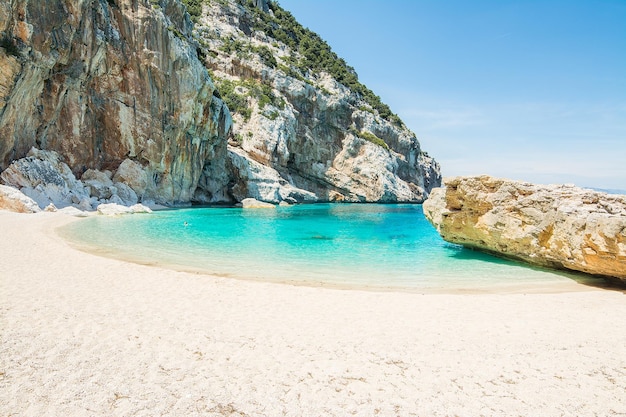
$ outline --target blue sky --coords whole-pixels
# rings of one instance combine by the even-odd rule
[[[408,0],[280,0],[278,4],[291,12],[305,26],[321,35],[339,55],[355,68],[361,81],[382,98],[416,134],[425,150],[441,163],[444,176],[485,174],[540,183],[574,183],[581,186],[626,190],[626,0],[528,0],[524,1]]]

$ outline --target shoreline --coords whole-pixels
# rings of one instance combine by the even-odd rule
[[[0,316],[2,342],[0,352],[0,408],[6,415],[233,415],[238,416],[391,415],[616,415],[626,412],[626,297],[622,292],[594,288],[575,283],[576,291],[545,293],[424,294],[395,291],[344,290],[226,278],[129,263],[76,250],[54,230],[75,219],[57,213],[17,214],[0,211],[0,252]]]
[[[438,275],[428,274],[420,275],[420,279],[427,284],[425,286],[417,282],[413,285],[389,284],[391,285],[378,284],[376,279],[356,281],[352,279],[337,279],[323,280],[312,278],[310,274],[305,274],[305,278],[297,279],[289,278],[278,268],[271,274],[266,273],[256,274],[254,267],[236,272],[229,271],[219,272],[208,269],[199,264],[194,265],[193,260],[186,264],[173,260],[169,261],[164,258],[157,259],[153,256],[147,256],[114,248],[109,243],[104,247],[85,241],[85,237],[75,237],[74,232],[63,230],[64,224],[56,228],[59,236],[74,249],[93,255],[134,264],[213,277],[265,283],[271,283],[298,286],[317,287],[340,290],[353,290],[383,292],[398,292],[424,294],[494,294],[517,293],[553,293],[586,291],[588,287],[602,289],[616,289],[612,285],[601,278],[572,271],[562,271],[539,267],[512,260],[520,266],[520,274],[507,281],[503,279],[497,282],[472,283],[459,281],[448,282],[439,280]],[[525,275],[532,275],[537,272],[547,273],[543,281],[536,278],[529,280]],[[268,268],[267,264],[259,268]],[[432,285],[438,281],[442,284]]]

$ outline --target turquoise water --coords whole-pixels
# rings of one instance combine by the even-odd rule
[[[161,211],[148,215],[130,215],[118,217],[95,216],[69,225],[63,233],[75,241],[105,255],[187,270],[198,270],[223,276],[247,279],[357,287],[420,289],[474,289],[561,283],[570,279],[565,275],[533,268],[447,243],[443,240],[425,218],[420,205],[380,205],[314,204],[271,209],[197,208]]]

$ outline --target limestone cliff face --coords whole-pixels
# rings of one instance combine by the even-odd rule
[[[132,161],[142,168],[146,181],[139,197],[165,203],[188,202],[196,191],[202,173],[209,173],[212,179],[203,183],[202,195],[208,200],[224,200],[229,179],[226,170],[226,139],[232,122],[228,110],[215,94],[215,88],[204,65],[198,60],[196,48],[191,41],[192,23],[179,0],[8,0],[0,3],[0,136],[0,171],[6,169],[12,161],[23,157],[33,148],[57,151],[79,179],[87,169],[116,171],[123,161]]]
[[[446,187],[435,189],[423,206],[425,215],[435,226],[445,240],[471,247],[491,251],[539,265],[568,269],[617,278],[626,283],[626,196],[612,195],[574,187],[553,185],[545,186],[481,176],[477,177],[457,177],[444,180]]]
[[[320,70],[312,60],[316,55],[308,46],[319,45],[319,36],[307,32],[274,2],[233,0],[203,1],[203,14],[199,15],[196,1],[191,8],[196,27],[181,0],[7,0],[0,3],[0,170],[4,183],[19,188],[40,202],[80,205],[92,209],[103,202],[152,201],[163,204],[233,202],[250,197],[269,202],[360,201],[373,202],[421,202],[440,181],[439,165],[422,150],[415,136],[371,92],[357,82],[355,72],[339,59],[324,62],[331,67]],[[72,178],[65,172],[60,176],[70,178],[60,194],[46,195],[56,184],[34,176],[51,158],[71,170]],[[307,34],[308,38],[299,38],[290,31]]]
[[[319,38],[295,24],[291,15],[272,2],[258,1],[252,6],[233,0],[207,2],[195,30],[208,67],[221,93],[234,115],[233,135],[230,141],[230,167],[234,183],[232,192],[237,201],[249,196],[265,201],[421,202],[441,181],[439,165],[421,149],[417,138],[395,117],[382,117],[387,109],[378,110],[376,100],[367,100],[368,91],[359,92],[345,85],[355,84],[356,74],[339,59],[325,61],[327,68],[313,68],[316,52],[311,49],[319,46]],[[344,79],[340,83],[331,72],[335,67]],[[263,170],[255,169],[256,163],[268,168]],[[320,53],[332,56],[323,47]],[[291,24],[288,29],[280,25]]]

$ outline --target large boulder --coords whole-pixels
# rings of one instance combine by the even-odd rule
[[[25,195],[15,188],[3,185],[0,185],[0,210],[6,210],[21,213],[34,213],[42,211],[35,201]]]
[[[90,195],[99,200],[103,200],[110,199],[116,192],[110,176],[107,172],[103,172],[89,168],[81,177],[82,181],[89,190]]]
[[[40,208],[46,207],[51,203],[60,208],[79,203],[84,200],[89,198],[89,194],[82,183],[76,179],[69,167],[58,153],[51,151],[44,151],[32,148],[26,157],[15,161],[5,170],[0,175],[0,181],[4,184],[18,189],[23,193],[36,201]]]
[[[136,204],[130,207],[114,203],[107,203],[101,204],[97,207],[97,213],[101,215],[113,216],[125,214],[152,213],[152,210],[148,207],[141,204]]]
[[[120,165],[116,171],[112,181],[119,183],[123,183],[130,187],[135,192],[138,197],[143,197],[144,194],[148,186],[148,176],[141,164],[129,159],[125,159]]]
[[[434,189],[423,206],[425,215],[437,229],[445,240],[469,247],[493,252],[543,266],[567,269],[616,278],[626,283],[626,196],[602,193],[569,185],[537,185],[484,176],[450,178],[445,180],[445,188]]]
[[[109,171],[102,172],[97,170],[89,169],[83,175],[81,179],[90,192],[91,197],[101,201],[106,201],[127,206],[131,206],[138,203],[138,197],[136,193],[130,186],[123,182],[115,182],[111,179],[113,174]],[[119,179],[122,177],[116,174],[115,178]]]

